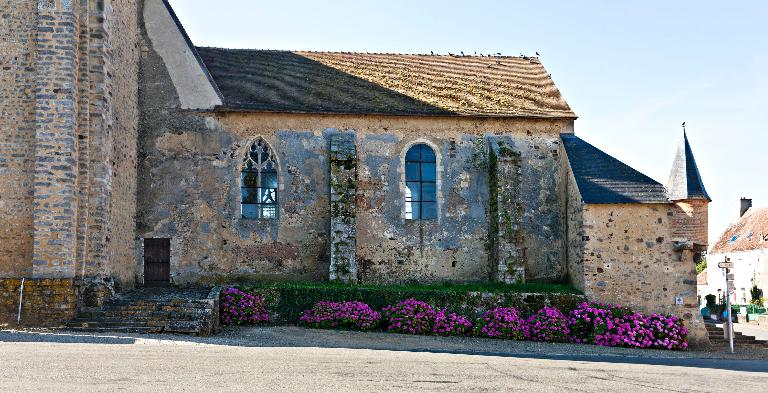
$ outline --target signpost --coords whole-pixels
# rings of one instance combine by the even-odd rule
[[[726,288],[725,292],[726,298],[727,332],[728,330],[729,348],[730,352],[734,353],[733,340],[733,331],[732,314],[730,296],[734,289],[734,285],[733,281],[734,275],[730,273],[730,269],[734,268],[734,265],[730,258],[726,256],[724,261],[718,263],[718,267],[725,269],[726,283]]]
[[[726,261],[720,262],[718,263],[718,267],[720,268],[729,269],[734,268],[734,266],[733,262],[730,261],[730,258],[726,257]]]

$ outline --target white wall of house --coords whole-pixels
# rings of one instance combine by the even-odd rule
[[[768,297],[768,248],[748,251],[732,252],[725,254],[707,254],[707,284],[698,286],[697,291],[702,303],[705,304],[704,296],[708,294],[716,294],[720,298],[724,292],[726,283],[725,270],[717,267],[718,262],[723,261],[727,255],[735,265],[731,271],[734,275],[735,290],[731,297],[731,303],[736,304],[750,303],[751,297],[750,290],[754,284],[763,290],[764,297]]]

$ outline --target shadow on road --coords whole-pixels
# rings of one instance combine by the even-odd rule
[[[19,343],[23,342],[46,343],[90,344],[135,344],[138,339],[130,337],[123,337],[103,335],[86,335],[55,332],[34,332],[7,330],[0,330],[0,342],[10,342]]]
[[[31,342],[85,344],[134,344],[140,340],[154,341],[160,345],[164,342],[240,347],[275,348],[318,348],[447,354],[561,361],[686,367],[764,373],[768,373],[768,352],[733,356],[723,353],[693,352],[673,352],[654,350],[640,350],[625,348],[612,348],[572,344],[558,344],[473,338],[418,336],[382,333],[318,330],[279,326],[275,327],[228,328],[222,335],[209,337],[164,334],[88,334],[63,331],[26,331],[0,330],[0,342]]]

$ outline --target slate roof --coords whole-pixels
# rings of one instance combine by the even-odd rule
[[[670,200],[701,199],[711,200],[706,191],[693,154],[685,132],[683,132],[683,138],[677,151],[667,185]]]
[[[768,207],[761,208],[749,208],[739,220],[731,224],[720,236],[718,240],[712,247],[709,253],[714,254],[720,254],[728,252],[747,251],[761,249],[768,249]]]
[[[197,47],[198,52],[224,97],[223,110],[242,110],[282,112],[383,114],[404,115],[460,115],[551,118],[576,118],[538,58],[424,55],[250,50]]]
[[[569,163],[584,203],[591,204],[647,203],[669,203],[666,192],[663,185],[623,163],[573,134],[560,134],[562,139]]]

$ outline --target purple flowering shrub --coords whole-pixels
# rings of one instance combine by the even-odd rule
[[[652,339],[651,348],[675,350],[681,350],[688,348],[687,329],[682,320],[674,316],[667,316],[655,314],[651,314],[651,316],[645,318],[645,323]]]
[[[250,294],[232,287],[221,290],[220,305],[220,317],[221,323],[226,325],[231,324],[245,325],[250,324],[256,324],[269,321],[269,317],[266,310],[263,297]]]
[[[444,336],[462,336],[471,333],[473,325],[467,317],[453,313],[449,313],[445,310],[440,310],[435,314],[434,325],[432,330],[432,334]]]
[[[336,302],[322,301],[315,304],[312,309],[304,311],[299,320],[309,327],[318,328],[343,328],[361,330],[369,330],[378,327],[381,320],[381,315],[372,309],[368,304],[358,301]]]
[[[582,303],[569,314],[571,334],[571,341],[579,343],[591,343],[602,346],[619,346],[641,348],[675,349],[679,350],[687,348],[687,329],[681,320],[674,316],[667,316],[656,314],[648,316],[633,311],[620,305]]]
[[[591,303],[583,302],[575,309],[570,312],[569,319],[570,341],[577,343],[588,343],[592,344],[607,343],[606,336],[610,337],[612,331],[622,335],[627,328],[616,326],[622,321],[625,316],[633,313],[632,311],[619,305],[615,305],[599,303]]]
[[[532,315],[526,320],[527,330],[527,338],[533,341],[556,342],[565,342],[569,341],[570,326],[568,317],[561,312],[558,308],[554,307],[545,306],[536,313]]]
[[[525,339],[527,335],[527,326],[525,321],[514,307],[499,307],[485,312],[483,316],[478,321],[475,327],[475,332],[477,335],[495,338],[499,338],[521,340]]]
[[[391,332],[411,334],[427,334],[432,332],[435,321],[436,312],[433,307],[425,302],[416,300],[412,298],[400,302],[395,305],[391,305],[384,308],[382,312],[383,317],[387,331]]]

